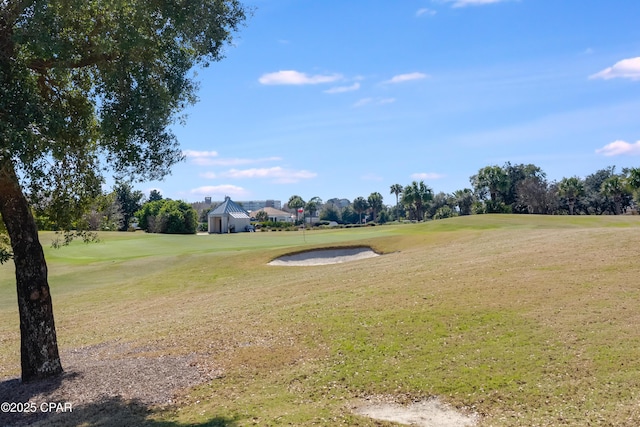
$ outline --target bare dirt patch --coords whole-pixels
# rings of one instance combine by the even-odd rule
[[[356,414],[366,416],[378,420],[387,421],[414,426],[423,427],[471,427],[476,425],[478,419],[477,415],[472,414],[470,415],[464,414],[445,404],[434,398],[405,405],[393,402],[388,398],[376,399],[357,407],[354,411]]]
[[[354,248],[342,248],[320,249],[296,253],[282,256],[270,262],[269,265],[286,266],[307,266],[324,265],[341,263],[381,256],[369,247],[356,247]]]
[[[131,349],[129,345],[116,343],[106,343],[65,352],[61,355],[65,363],[65,373],[57,378],[24,384],[17,378],[7,378],[0,380],[0,402],[13,402],[30,405],[37,410],[20,413],[16,412],[0,412],[0,426],[21,426],[42,423],[46,425],[59,425],[52,420],[59,419],[70,421],[70,416],[77,416],[84,408],[91,407],[91,411],[108,413],[110,409],[121,411],[136,408],[134,412],[144,412],[145,408],[156,405],[162,406],[172,404],[175,396],[179,390],[199,384],[220,374],[219,372],[205,372],[197,363],[195,355],[179,356],[145,356],[143,351]],[[71,404],[73,411],[67,414],[63,414],[41,410],[41,405],[51,402]]]

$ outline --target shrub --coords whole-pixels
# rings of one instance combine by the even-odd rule
[[[198,227],[198,215],[194,208],[185,202],[166,199],[146,203],[136,215],[139,219],[139,227],[149,232],[155,233],[178,234],[195,234]]]
[[[453,210],[452,210],[450,206],[446,205],[439,208],[438,208],[433,217],[433,219],[442,219],[449,218],[457,215],[456,214]]]

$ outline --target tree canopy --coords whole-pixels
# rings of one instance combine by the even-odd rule
[[[424,209],[427,203],[433,199],[433,190],[422,181],[413,181],[412,183],[404,187],[404,191],[402,195],[401,203],[407,207],[414,219],[421,221],[424,217]]]
[[[368,208],[369,210],[369,205],[368,200],[363,197],[357,197],[353,202],[353,210],[359,214],[359,219],[358,224],[362,223],[362,213],[364,213]]]
[[[301,197],[297,195],[292,195],[294,196],[291,196],[287,203],[287,204],[290,209],[294,209],[296,212],[296,219],[298,222],[299,218],[299,214],[298,209],[300,208],[304,208],[306,204],[306,203]]]
[[[9,237],[15,265],[21,324],[23,381],[56,375],[62,371],[58,355],[45,261],[31,210],[45,212],[60,229],[69,228],[90,206],[94,197],[100,193],[105,174],[110,171],[118,176],[139,180],[162,178],[183,155],[169,126],[180,119],[179,111],[195,101],[197,85],[190,70],[196,66],[206,66],[223,58],[224,48],[246,18],[245,8],[236,0],[192,0],[187,4],[169,0],[65,0],[33,1],[0,1],[0,211]]]
[[[67,225],[83,206],[80,202],[98,191],[105,165],[102,159],[117,173],[144,179],[162,178],[182,156],[175,137],[167,128],[176,120],[181,109],[196,100],[196,85],[188,71],[197,65],[205,65],[222,58],[224,45],[231,40],[231,34],[246,17],[238,1],[197,0],[182,8],[174,1],[151,2],[135,0],[97,1],[63,0],[42,2],[24,1],[3,3],[0,10],[2,21],[0,28],[0,96],[1,100],[0,139],[2,159],[10,161],[20,174],[32,197],[46,201],[61,226]]]
[[[131,183],[118,183],[114,188],[117,200],[120,206],[121,212],[123,216],[123,220],[119,231],[125,231],[129,228],[130,224],[133,219],[136,212],[142,207],[142,203],[144,196],[141,191],[133,189]]]
[[[546,214],[620,214],[637,212],[640,201],[640,168],[623,168],[621,173],[616,173],[614,166],[599,170],[583,178],[576,177],[564,178],[558,182],[548,180],[545,172],[539,166],[532,164],[514,164],[507,162],[502,166],[492,165],[481,168],[470,180],[474,188],[466,188],[449,193],[440,192],[436,193],[422,181],[415,181],[406,185],[394,184],[389,187],[390,193],[397,196],[395,208],[382,203],[382,194],[375,192],[368,197],[357,197],[351,204],[348,199],[330,198],[321,208],[320,218],[346,224],[362,224],[361,213],[369,212],[374,222],[383,223],[394,217],[398,220],[403,217],[413,220],[445,219],[452,216],[491,213]],[[289,200],[301,199],[296,195]]]
[[[383,196],[378,192],[373,192],[368,196],[367,201],[370,208],[372,212],[372,220],[375,221],[377,220],[377,214],[382,210],[383,206]]]
[[[139,221],[138,225],[142,229],[151,233],[176,234],[193,234],[197,232],[198,219],[198,215],[195,209],[186,202],[167,199],[162,199],[145,203],[135,214]]]

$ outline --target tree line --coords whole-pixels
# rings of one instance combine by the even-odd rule
[[[141,191],[134,189],[130,182],[120,182],[113,186],[111,191],[97,195],[87,207],[84,213],[71,224],[71,228],[76,230],[97,231],[132,231],[139,229],[153,233],[178,234],[192,234],[197,232],[199,220],[198,213],[192,204],[183,201],[164,198],[158,190],[151,190],[147,198]],[[34,208],[34,217],[39,230],[59,231],[65,229],[47,214],[48,210]]]
[[[485,166],[469,178],[470,186],[450,193],[436,192],[423,181],[414,181],[406,185],[394,184],[389,187],[389,194],[395,196],[395,205],[386,205],[380,192],[373,192],[368,197],[360,196],[351,201],[346,199],[332,198],[323,203],[320,198],[315,197],[306,202],[298,195],[291,196],[285,208],[296,211],[303,207],[305,215],[316,216],[320,220],[333,221],[344,224],[361,224],[365,222],[383,223],[396,220],[416,220],[439,219],[462,215],[493,213],[568,215],[619,215],[637,207],[640,202],[640,168],[624,168],[618,173],[615,166],[601,169],[583,178],[575,176],[563,178],[559,181],[549,181],[541,168],[533,164],[512,164],[508,162],[502,166],[494,165]]]
[[[617,173],[615,165],[601,169],[583,178],[575,176],[563,178],[559,181],[548,181],[542,169],[532,164],[527,165],[507,163],[503,166],[488,166],[483,168],[470,178],[476,200],[472,204],[473,213],[497,213],[564,214],[601,215],[606,214],[619,215],[636,206],[640,200],[640,168],[625,168]]]
[[[423,181],[414,181],[406,185],[394,184],[389,187],[389,194],[395,197],[395,204],[385,204],[381,192],[373,192],[367,197],[361,196],[354,199],[334,198],[324,201],[316,196],[306,201],[299,195],[291,196],[283,209],[294,212],[298,224],[303,223],[305,217],[342,224],[385,223],[390,221],[439,219],[462,215],[490,213],[596,215],[608,214],[619,215],[636,206],[640,200],[640,168],[626,168],[617,173],[615,166],[604,168],[582,178],[575,176],[549,182],[542,168],[532,164],[512,164],[508,162],[502,166],[492,165],[484,167],[470,177],[470,187],[448,193],[436,192]],[[104,231],[141,229],[152,233],[194,234],[202,223],[206,223],[211,206],[163,198],[159,191],[153,189],[147,197],[128,182],[117,182],[110,191],[97,195],[72,226],[78,230]],[[39,230],[59,230],[63,227],[47,214],[51,209],[41,207],[47,203],[42,202],[33,206],[34,216]],[[257,213],[256,221],[269,221]],[[299,208],[304,210],[301,218]]]

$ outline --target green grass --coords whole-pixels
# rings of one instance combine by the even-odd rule
[[[436,395],[457,407],[470,408],[483,416],[481,425],[502,426],[606,425],[631,426],[640,425],[640,298],[638,252],[640,217],[573,217],[482,215],[415,224],[301,232],[277,232],[203,236],[166,236],[137,233],[107,233],[99,244],[76,243],[61,249],[46,248],[61,350],[118,340],[158,355],[196,353],[201,363],[221,369],[225,375],[184,392],[175,407],[152,410],[145,419],[158,425],[385,425],[352,414],[351,407],[366,395],[389,394],[404,402]],[[19,366],[17,314],[12,266],[0,266],[0,376],[17,375]],[[267,262],[282,254],[307,248],[368,244],[386,256],[344,264],[299,268],[267,266]],[[52,237],[43,233],[43,243]]]

